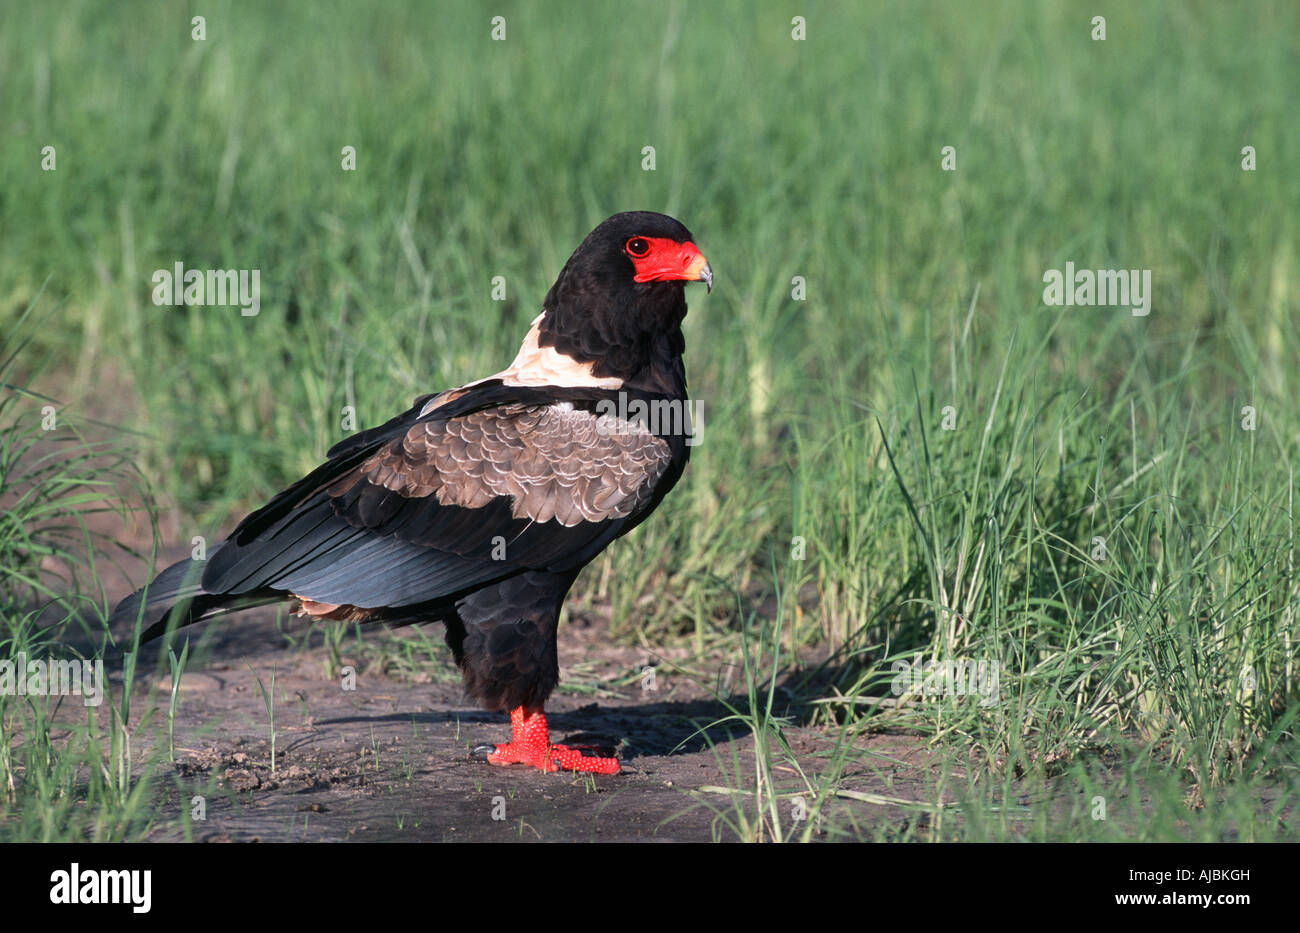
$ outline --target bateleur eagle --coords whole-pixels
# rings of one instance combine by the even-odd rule
[[[659,213],[630,212],[614,215],[595,228],[565,263],[512,364],[493,376],[417,400],[407,412],[337,443],[320,466],[247,517],[203,561],[181,560],[117,606],[110,621],[144,619],[144,642],[178,626],[255,605],[293,600],[295,610],[314,618],[400,623],[441,621],[468,694],[488,709],[510,712],[513,738],[486,754],[493,764],[527,763],[542,769],[617,773],[619,761],[550,743],[543,705],[559,679],[556,634],[562,603],[580,570],[613,541],[641,523],[679,480],[690,450],[681,426],[625,417],[631,403],[687,405],[681,324],[687,312],[683,284],[701,280],[711,289],[713,272],[681,222]]]

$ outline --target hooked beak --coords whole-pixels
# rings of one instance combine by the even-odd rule
[[[690,281],[703,281],[706,285],[706,293],[711,292],[713,281],[713,273],[710,265],[703,255],[696,251],[695,255],[687,266],[686,271]]]

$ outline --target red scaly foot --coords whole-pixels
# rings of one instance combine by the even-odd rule
[[[604,774],[617,774],[621,770],[618,758],[587,756],[580,748],[550,744],[549,732],[543,709],[520,707],[511,711],[512,738],[510,742],[496,745],[496,752],[487,755],[487,761],[493,765],[528,764],[547,772],[560,770]]]

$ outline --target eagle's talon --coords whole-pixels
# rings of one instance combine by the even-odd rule
[[[489,764],[500,766],[515,764],[527,764],[546,772],[567,771],[584,773],[617,774],[622,769],[617,757],[603,757],[584,754],[582,748],[551,744],[549,740],[549,731],[543,710],[520,707],[511,711],[512,741],[494,746],[493,751],[485,756]]]

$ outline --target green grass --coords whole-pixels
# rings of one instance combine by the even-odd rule
[[[90,526],[103,513],[125,514],[128,495],[141,496],[139,480],[107,442],[88,441],[84,433],[89,426],[73,419],[49,398],[11,381],[26,342],[9,334],[0,337],[0,596],[0,658],[15,663],[15,679],[27,678],[26,660],[102,659],[111,645],[103,621],[100,567],[115,555],[115,544]],[[132,756],[133,731],[150,729],[150,713],[131,721],[130,708],[136,658],[127,654],[116,699],[104,678],[99,680],[100,704],[88,705],[78,696],[52,696],[0,691],[0,840],[65,841],[82,839],[115,841],[137,838],[156,818],[149,799],[158,753]],[[85,634],[92,650],[82,653],[63,644],[65,634]],[[14,322],[21,328],[32,310],[29,305]]]
[[[266,5],[216,2],[206,8],[208,40],[194,43],[184,5],[72,3],[10,10],[0,44],[6,144],[0,151],[0,328],[31,338],[6,377],[120,429],[92,436],[129,449],[182,543],[217,530],[317,463],[354,405],[358,427],[382,421],[418,394],[480,377],[508,362],[563,259],[593,224],[619,209],[661,209],[685,221],[718,274],[712,295],[692,291],[686,328],[692,392],[705,403],[705,429],[682,484],[654,518],[585,572],[577,605],[610,613],[613,637],[734,651],[751,618],[792,657],[830,658],[800,689],[815,722],[854,729],[911,728],[943,750],[978,748],[990,780],[1085,781],[1095,756],[1122,755],[1126,786],[1158,785],[1161,804],[1127,825],[1126,838],[1172,838],[1191,804],[1228,799],[1186,834],[1237,834],[1261,783],[1277,789],[1284,836],[1295,837],[1293,731],[1298,704],[1295,459],[1300,438],[1300,266],[1296,230],[1300,11],[1286,2],[1253,4],[1251,13],[1203,2],[805,5],[668,3],[630,12],[612,4]],[[1153,311],[1044,307],[1042,273],[1069,260],[1081,267],[1152,269]],[[151,273],[179,261],[190,267],[261,269],[262,312],[153,306]],[[1001,702],[992,707],[932,696],[886,705],[893,660],[998,661]],[[942,811],[957,838],[1014,836],[1005,816],[981,820]],[[33,587],[34,550],[0,541],[0,560]],[[8,396],[0,423],[31,427],[42,401]],[[488,41],[490,16],[507,16],[508,41]],[[793,13],[808,17],[808,41],[790,40]],[[44,145],[57,147],[57,172],[38,170]],[[490,301],[492,276],[507,277],[507,301]],[[356,146],[358,171],[340,170],[342,146]],[[642,146],[657,147],[657,171],[641,172]],[[1088,38],[1096,14],[1108,17],[1106,42]],[[1242,146],[1257,148],[1258,171],[1241,171]],[[1067,836],[1068,814],[1032,838]],[[957,147],[957,172],[939,169],[946,145]],[[792,277],[806,277],[807,300],[791,300]]]

